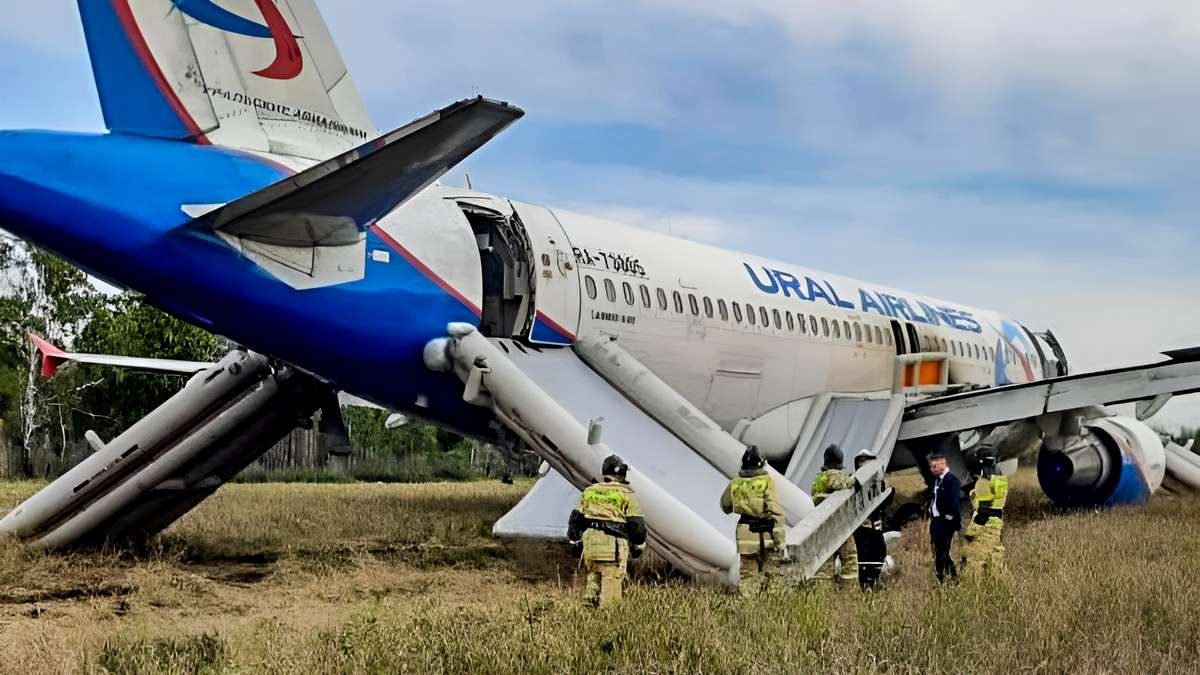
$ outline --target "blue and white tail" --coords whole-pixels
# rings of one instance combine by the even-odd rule
[[[373,139],[377,133],[313,0],[78,0],[106,124],[111,131],[227,146],[261,152],[323,160]]]

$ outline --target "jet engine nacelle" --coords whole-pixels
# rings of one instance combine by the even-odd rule
[[[1165,451],[1158,435],[1146,425],[1136,420],[1123,417],[1101,417],[1085,421],[1076,436],[1048,438],[1038,458],[1038,478],[1044,492],[1056,503],[1063,506],[1092,506],[1130,504],[1144,504],[1152,493],[1161,485],[1166,467]]]

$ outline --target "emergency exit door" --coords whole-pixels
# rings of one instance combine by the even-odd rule
[[[531,267],[535,276],[533,302],[534,312],[526,337],[530,342],[553,345],[568,345],[574,342],[580,319],[580,287],[578,270],[575,264],[570,242],[553,212],[543,207],[512,201],[516,214],[524,226],[530,242],[533,259]]]

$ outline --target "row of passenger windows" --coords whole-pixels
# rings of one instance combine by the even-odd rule
[[[719,317],[721,321],[729,321],[731,312],[734,321],[783,330],[785,323],[788,331],[860,342],[892,346],[893,338],[890,330],[847,320],[836,320],[772,309],[734,301],[728,303],[723,299],[713,300],[706,296],[700,297],[688,292],[686,306],[692,316],[700,316],[702,307],[705,318]],[[995,351],[975,344],[926,336],[921,339],[924,351],[943,351],[958,356],[980,360],[993,360]],[[667,292],[657,287],[653,293],[659,310],[666,311],[671,307],[676,314],[685,315],[685,303],[683,295],[678,291],[672,291],[669,303]],[[653,306],[650,288],[640,283],[636,293],[643,307],[649,309]],[[635,290],[629,282],[621,282],[621,293],[627,306],[635,306]],[[617,303],[617,289],[613,281],[607,278],[602,280],[605,296],[610,303]],[[598,296],[597,284],[591,275],[585,275],[585,289],[589,298],[595,300]],[[1014,361],[1010,352],[1007,359],[1011,365]]]
[[[922,346],[925,351],[938,351],[947,352],[954,356],[958,356],[991,362],[995,360],[995,349],[986,346],[954,340],[947,340],[943,338],[924,336],[922,340]],[[1006,362],[1010,365],[1015,364],[1015,359],[1011,351],[1006,351],[1004,355]]]

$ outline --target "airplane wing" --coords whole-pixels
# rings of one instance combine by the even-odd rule
[[[210,226],[228,235],[263,244],[286,247],[341,246],[357,244],[368,226],[438,179],[443,174],[525,114],[515,106],[481,97],[457,102],[346,153],[316,165],[300,173],[199,216],[193,223]]]
[[[900,441],[983,427],[1099,405],[1108,405],[1153,399],[1159,396],[1200,392],[1200,347],[1166,352],[1167,360],[1156,363],[1059,377],[1022,384],[1002,386],[920,400],[908,406],[898,437]]]

